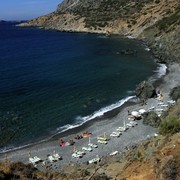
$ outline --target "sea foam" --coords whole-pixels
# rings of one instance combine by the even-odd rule
[[[148,79],[152,82],[153,82],[157,80],[158,79],[159,79],[165,75],[166,75],[167,71],[167,66],[164,64],[162,64],[158,63],[158,67],[157,68],[154,72],[155,74],[151,77]]]
[[[74,128],[78,127],[82,125],[86,122],[102,116],[106,113],[123,105],[123,104],[131,99],[135,98],[135,96],[131,96],[127,97],[113,104],[100,109],[100,110],[94,112],[93,114],[82,117],[83,116],[77,116],[76,119],[75,123],[71,125],[69,124],[68,124],[57,129],[59,134],[60,133],[61,133]]]

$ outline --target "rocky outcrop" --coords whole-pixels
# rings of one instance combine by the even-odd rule
[[[135,91],[136,96],[142,100],[147,100],[145,99],[151,98],[156,96],[156,92],[153,86],[151,86],[153,85],[145,81],[144,81],[140,83],[137,87]]]
[[[173,88],[170,93],[171,100],[172,99],[176,101],[179,99],[180,99],[180,86]]]
[[[143,114],[143,124],[148,125],[149,125],[156,128],[159,127],[159,126],[161,122],[161,120],[155,112],[147,112]]]

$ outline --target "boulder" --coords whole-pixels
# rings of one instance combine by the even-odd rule
[[[161,121],[160,117],[158,117],[158,115],[154,112],[147,112],[143,114],[143,124],[148,125],[149,125],[156,128],[160,125]]]
[[[169,95],[171,98],[173,100],[178,101],[176,100],[180,99],[180,86],[176,87],[174,87],[171,91]]]
[[[151,84],[146,81],[144,81],[140,83],[137,87],[135,91],[136,96],[138,97],[142,100],[144,100],[150,98],[155,97],[157,96],[156,91],[152,84]]]

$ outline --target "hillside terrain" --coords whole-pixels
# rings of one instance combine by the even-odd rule
[[[60,4],[59,4],[56,11],[48,15],[37,18],[22,24],[19,26],[36,26],[41,27],[47,29],[53,29],[61,31],[80,32],[100,33],[117,34],[121,35],[130,36],[143,40],[150,46],[158,59],[163,62],[168,62],[175,61],[180,63],[180,42],[180,36],[179,38],[180,30],[180,6],[178,0],[132,0],[86,0],[65,0]]]

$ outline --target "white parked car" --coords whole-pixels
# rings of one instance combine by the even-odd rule
[[[86,147],[82,147],[82,150],[89,151],[89,152],[93,150],[90,146]]]
[[[89,143],[88,146],[95,148],[97,148],[99,146],[96,144]]]

